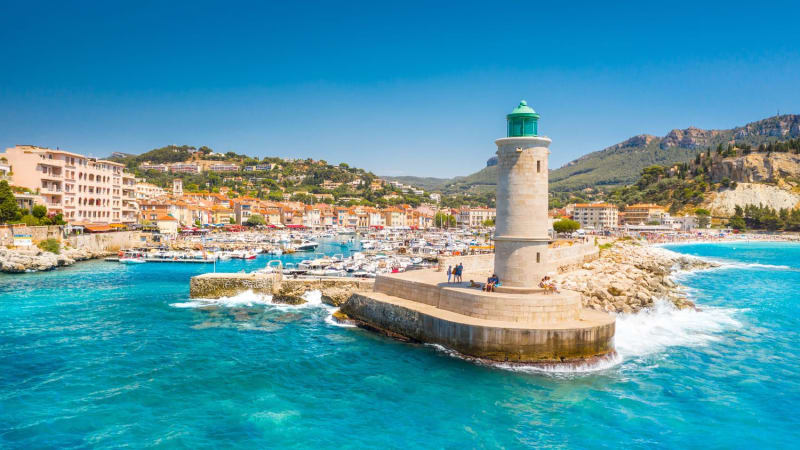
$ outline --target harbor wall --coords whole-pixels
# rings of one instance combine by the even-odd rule
[[[315,277],[286,279],[276,274],[238,273],[209,273],[192,277],[190,281],[190,298],[210,298],[231,297],[247,291],[273,296],[273,301],[279,303],[300,304],[306,301],[301,297],[308,291],[318,290],[322,292],[323,302],[336,306],[343,304],[353,292],[364,292],[373,290],[374,280],[368,279],[341,277]]]
[[[69,236],[66,240],[73,248],[80,248],[99,253],[108,252],[113,252],[138,246],[143,244],[141,240],[141,232],[137,231],[121,231],[117,232],[74,235]]]
[[[563,244],[556,247],[548,247],[544,260],[544,272],[564,272],[584,263],[592,261],[599,257],[599,247],[590,242],[585,243]],[[464,267],[464,274],[466,279],[467,274],[474,273],[486,274],[495,272],[495,253],[474,255],[439,257],[437,271],[446,272],[447,268],[462,263]],[[446,273],[442,276],[446,281]],[[502,278],[503,274],[497,273]]]
[[[48,239],[55,239],[62,243],[68,244],[72,247],[82,249],[96,253],[112,252],[132,247],[141,244],[141,233],[137,231],[123,231],[91,234],[71,235],[64,238],[62,226],[55,225],[43,226],[11,225],[1,225],[0,230],[0,246],[12,246],[14,242],[14,235],[30,235],[33,246]]]
[[[375,281],[374,291],[424,304],[455,313],[479,319],[543,324],[578,319],[581,307],[581,298],[578,293],[570,291],[547,295],[515,295],[492,293],[487,293],[477,289],[468,290],[448,287],[445,282],[435,284],[389,275],[378,275]]]
[[[560,246],[548,249],[546,263],[548,266],[548,271],[559,272],[565,272],[583,264],[583,263],[593,261],[599,257],[599,247],[590,242],[577,244]]]
[[[62,241],[62,232],[61,227],[56,225],[46,226],[9,225],[2,225],[0,228],[0,245],[7,246],[12,246],[14,242],[13,235],[31,235],[32,240],[34,245],[51,238]]]
[[[455,350],[466,355],[498,361],[529,363],[563,363],[584,361],[613,354],[614,321],[580,328],[550,329],[495,327],[452,321],[397,304],[375,299],[368,294],[355,293],[342,308],[343,312],[363,326],[396,337],[402,337],[419,342],[436,343]]]

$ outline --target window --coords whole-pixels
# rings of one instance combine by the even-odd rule
[[[540,173],[541,171],[541,161],[539,160],[537,160],[537,173]]]
[[[537,252],[536,257],[536,262],[539,263],[540,263],[540,254],[541,253]]]

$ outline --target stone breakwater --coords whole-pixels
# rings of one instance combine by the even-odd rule
[[[109,252],[87,250],[79,248],[72,248],[62,249],[59,255],[34,247],[27,249],[12,249],[0,248],[0,272],[11,273],[20,273],[32,271],[45,271],[74,264],[75,262],[85,260],[106,256]]]
[[[303,296],[307,291],[320,290],[322,298],[322,302],[334,306],[341,306],[354,292],[364,292],[372,290],[374,282],[370,279],[347,278],[343,277],[285,278],[281,279],[273,274],[243,273],[210,273],[192,277],[190,281],[190,297],[213,299],[234,296],[246,291],[251,291],[272,296],[272,301],[276,303],[293,304],[307,303]]]
[[[709,262],[692,256],[680,255],[658,247],[648,246],[633,242],[615,241],[610,247],[602,250],[599,258],[593,262],[584,264],[578,269],[555,276],[557,284],[562,288],[581,292],[584,307],[608,312],[623,313],[632,313],[653,306],[656,300],[663,299],[670,302],[678,308],[694,308],[694,304],[685,295],[682,288],[669,277],[677,271],[697,270],[718,267],[717,263]]]

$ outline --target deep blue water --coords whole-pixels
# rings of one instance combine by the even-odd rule
[[[187,301],[189,276],[211,270],[207,265],[158,264],[126,265],[94,261],[47,273],[0,276],[0,448],[167,447],[384,447],[397,448],[526,447],[795,448],[800,435],[800,354],[798,350],[800,246],[785,244],[717,244],[671,247],[682,252],[732,261],[723,268],[680,276],[703,311],[676,311],[663,305],[651,312],[619,318],[617,341],[620,363],[587,373],[525,373],[470,364],[429,346],[403,344],[359,329],[336,327],[325,321],[331,311],[321,306],[279,307],[243,297],[204,307]],[[225,262],[216,267],[221,272],[264,266],[266,258],[253,262]],[[321,251],[341,253],[329,246]]]

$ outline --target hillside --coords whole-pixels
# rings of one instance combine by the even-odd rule
[[[756,147],[762,144],[800,137],[800,115],[783,115],[765,119],[730,129],[720,130],[705,130],[693,127],[672,130],[663,137],[648,135],[637,135],[615,145],[585,155],[550,172],[550,190],[557,192],[570,192],[589,187],[603,187],[610,188],[636,182],[643,169],[653,165],[669,166],[676,163],[689,161],[703,150],[733,143]],[[468,176],[457,177],[439,184],[429,184],[429,189],[449,193],[490,190],[494,188],[496,177],[496,166],[488,166]],[[410,176],[407,183],[414,184]]]
[[[613,189],[605,199],[622,208],[633,203],[656,203],[668,207],[673,214],[691,212],[698,207],[708,210],[716,217],[731,217],[737,207],[756,206],[778,211],[785,210],[790,211],[800,206],[800,139],[791,139],[755,147],[745,144],[718,146],[715,151],[705,151],[695,156],[694,160],[669,166],[653,165],[644,169],[636,183]]]

